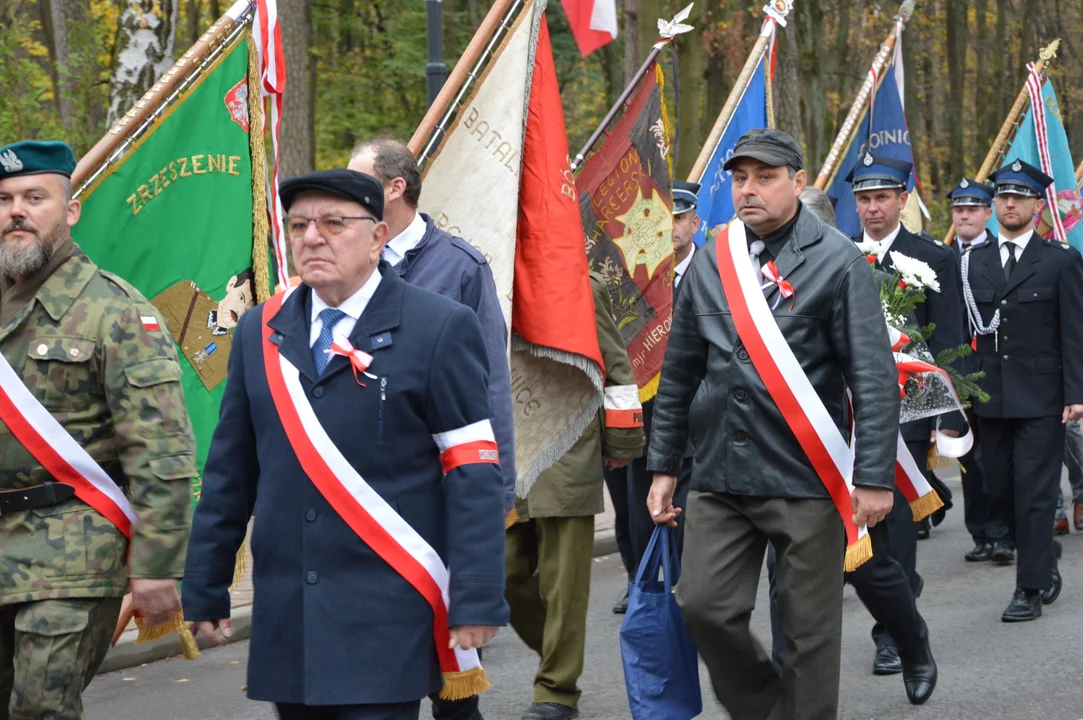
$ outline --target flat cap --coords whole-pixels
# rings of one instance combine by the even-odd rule
[[[322,192],[357,202],[371,211],[378,220],[383,220],[384,201],[383,186],[375,177],[356,171],[347,169],[333,169],[314,172],[287,180],[280,185],[280,195],[284,208],[288,211],[294,200],[301,194],[307,192]]]
[[[1028,197],[1038,198],[1042,196],[1046,188],[1053,183],[1053,179],[1037,168],[1019,159],[1015,160],[996,171],[990,178],[995,184],[996,195],[1013,194]]]
[[[723,166],[723,170],[728,171],[742,158],[751,158],[772,166],[790,166],[796,170],[803,169],[803,151],[795,139],[785,132],[772,128],[760,128],[747,131],[735,144],[732,155]]]
[[[70,178],[76,166],[74,155],[70,146],[60,141],[20,141],[0,148],[0,180],[11,177],[42,174],[56,174]]]

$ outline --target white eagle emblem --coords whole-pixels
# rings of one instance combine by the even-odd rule
[[[1020,172],[1022,170],[1022,166],[1021,162],[1017,160],[1011,167],[1012,170],[1016,172]]]
[[[867,152],[864,158],[863,163],[866,167],[870,166],[874,164],[874,160],[871,154]]]
[[[14,152],[15,151],[9,149],[7,152],[0,154],[0,163],[3,167],[4,172],[10,173],[20,171],[24,169],[24,166],[22,162]]]
[[[960,183],[960,187],[965,189],[969,187],[969,183],[967,179],[963,178]]]

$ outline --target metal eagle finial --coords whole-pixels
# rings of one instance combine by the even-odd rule
[[[904,0],[899,9],[896,18],[902,21],[904,24],[909,22],[915,9],[916,0]]]
[[[1057,51],[1061,42],[1061,38],[1057,38],[1040,51],[1039,56],[1041,60],[1047,63],[1056,57]]]

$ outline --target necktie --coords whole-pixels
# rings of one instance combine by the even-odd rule
[[[970,248],[971,243],[963,241],[960,241],[961,251],[962,254],[965,254]]]
[[[749,256],[758,279],[761,268],[759,257],[765,249],[765,243],[761,240],[755,240],[751,245],[749,251]]]
[[[332,335],[335,324],[346,315],[343,311],[332,308],[328,308],[321,311],[318,316],[321,323],[320,333],[312,348],[313,360],[318,374],[322,375],[330,360],[330,356],[327,352],[333,343]]]
[[[1016,245],[1012,242],[1007,243],[1008,251],[1008,257],[1004,267],[1004,272],[1005,280],[1008,281],[1016,265],[1016,256],[1015,258]]]

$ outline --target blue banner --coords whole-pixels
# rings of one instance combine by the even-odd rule
[[[1062,120],[1059,102],[1050,80],[1046,79],[1042,89],[1042,96],[1044,103],[1049,155],[1051,160],[1060,216],[1070,245],[1083,252],[1083,204],[1076,186],[1074,166]],[[1032,109],[1028,108],[1012,142],[1004,156],[1005,164],[1018,159],[1040,169],[1041,165]],[[1044,202],[1040,204],[1036,227],[1037,233],[1048,239],[1055,239],[1049,209]],[[995,236],[999,232],[995,212],[989,223],[990,233]]]
[[[727,223],[733,218],[734,210],[731,193],[731,173],[722,169],[723,164],[732,155],[735,144],[746,131],[767,127],[765,66],[766,55],[761,59],[721,139],[705,168],[699,181],[702,185],[698,198],[697,213],[701,220],[700,227],[693,239],[697,246],[703,245],[707,238],[706,232],[710,229]]]
[[[861,225],[857,213],[851,183],[844,180],[868,150],[881,155],[913,163],[913,154],[902,102],[895,79],[894,63],[884,71],[885,77],[877,92],[871,126],[867,115],[862,121],[847,154],[840,162],[836,177],[826,193],[837,201],[835,210],[838,229],[848,236],[855,237],[861,233]],[[913,191],[916,176],[912,173],[907,186],[908,191]]]

